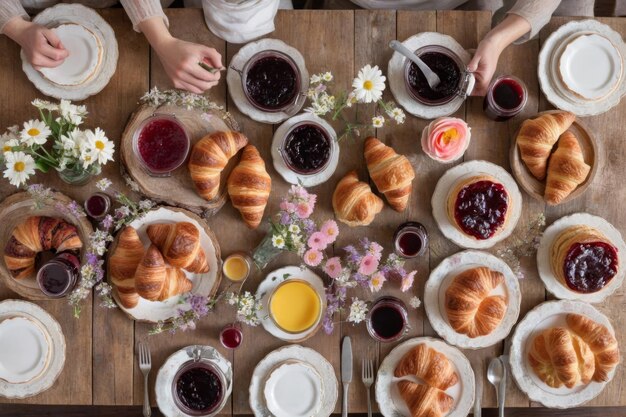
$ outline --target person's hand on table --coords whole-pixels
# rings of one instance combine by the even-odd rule
[[[27,21],[20,17],[15,17],[8,22],[4,28],[4,33],[10,38],[20,45],[24,51],[27,59],[36,70],[46,67],[56,67],[62,64],[69,53],[64,47],[54,31],[38,24]]]

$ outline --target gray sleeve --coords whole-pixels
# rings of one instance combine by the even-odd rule
[[[0,3],[0,33],[4,33],[4,28],[7,23],[12,19],[19,16],[23,17],[25,20],[29,20],[29,16],[24,9],[19,0],[2,0]]]
[[[507,14],[514,14],[523,18],[528,21],[531,27],[530,31],[515,42],[517,44],[522,43],[536,36],[539,32],[550,20],[554,12],[562,1],[560,0],[517,0],[513,6],[508,10]]]
[[[127,13],[133,25],[134,31],[140,32],[138,25],[143,21],[153,17],[160,17],[164,20],[165,25],[169,27],[169,21],[164,13],[160,0],[120,0],[120,1]]]

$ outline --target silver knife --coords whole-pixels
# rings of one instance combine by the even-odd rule
[[[342,345],[341,362],[341,376],[343,387],[343,396],[342,417],[348,417],[348,389],[353,377],[353,357],[352,350],[351,341],[350,337],[344,337]]]

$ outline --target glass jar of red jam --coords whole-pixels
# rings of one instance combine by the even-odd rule
[[[223,328],[220,333],[220,341],[223,346],[228,349],[234,349],[238,348],[241,344],[243,340],[243,334],[241,326],[239,323],[231,323]]]
[[[60,298],[65,296],[71,292],[75,286],[78,280],[80,267],[80,262],[78,258],[74,253],[68,252],[61,252],[40,267],[37,273],[36,280],[43,294],[51,298]]]
[[[408,312],[405,304],[400,300],[394,297],[388,296],[380,298],[374,302],[369,312],[366,320],[366,324],[368,332],[372,338],[380,342],[394,342],[399,340],[405,335],[409,328],[408,319]]]
[[[157,177],[164,177],[168,176],[185,162],[190,149],[190,138],[185,127],[174,115],[164,114],[154,114],[142,122],[135,131],[133,138],[133,151],[140,164],[149,175]]]
[[[194,416],[210,417],[218,414],[224,406],[227,398],[226,395],[227,385],[226,378],[222,370],[214,362],[203,359],[191,360],[181,365],[174,378],[172,384],[172,395],[175,403],[178,409],[187,415]]]
[[[424,254],[428,248],[429,241],[427,229],[420,223],[416,222],[405,222],[399,226],[394,234],[394,245],[396,254],[405,258],[412,258],[420,256]]]
[[[528,96],[527,90],[525,84],[519,79],[513,76],[500,76],[491,82],[483,102],[483,109],[486,116],[495,121],[506,121],[520,113],[526,104]]]
[[[322,171],[329,165],[333,152],[336,152],[336,145],[331,135],[323,125],[314,121],[307,120],[294,124],[286,133],[278,150],[281,155],[286,166],[295,173],[301,175],[313,175]]]
[[[110,210],[111,202],[109,196],[103,193],[97,192],[92,195],[85,201],[84,206],[86,213],[92,218],[96,220],[102,220]]]

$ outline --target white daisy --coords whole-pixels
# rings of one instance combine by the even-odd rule
[[[47,139],[51,134],[51,131],[45,123],[39,120],[31,120],[24,123],[20,135],[22,142],[28,146],[38,145],[42,145],[46,143]]]
[[[294,234],[298,234],[300,231],[300,227],[298,225],[294,224],[291,224],[288,229],[290,233]]]
[[[17,187],[26,182],[29,177],[35,173],[35,161],[31,156],[21,152],[8,152],[4,154],[5,156],[5,162],[6,168],[4,172],[4,178],[8,178],[11,184]]]
[[[61,100],[59,104],[58,109],[62,117],[69,121],[73,124],[77,126],[81,124],[86,113],[86,109],[85,106],[78,106],[74,105],[68,100]]]
[[[79,159],[82,161],[83,165],[83,169],[86,169],[96,161],[97,159],[94,155],[93,151],[90,147],[85,146],[81,151]]]
[[[385,89],[385,85],[386,77],[382,75],[382,71],[376,66],[372,67],[369,65],[365,65],[359,72],[357,76],[353,81],[352,85],[357,101],[365,103],[377,102],[382,96],[382,94]]]
[[[321,80],[321,76],[319,74],[315,74],[311,76],[310,83],[312,84],[316,84],[320,82]]]
[[[383,116],[376,116],[372,118],[372,127],[376,128],[380,128],[384,126],[385,120]]]
[[[96,127],[95,131],[87,130],[85,133],[87,141],[94,157],[100,165],[104,165],[108,161],[113,161],[114,147],[115,149],[113,142],[106,138],[105,133],[102,129]]]
[[[273,246],[279,249],[283,249],[285,245],[285,241],[283,237],[279,235],[274,235],[273,234],[272,239]]]
[[[322,79],[326,82],[331,82],[333,80],[333,76],[331,72],[326,72],[322,75]]]
[[[403,124],[405,120],[406,116],[403,110],[399,108],[395,107],[397,108],[393,108],[389,113],[389,116],[393,118],[396,122],[398,124]]]
[[[45,100],[38,99],[34,99],[31,103],[33,106],[41,110],[56,111],[58,110],[58,105],[49,102]]]

